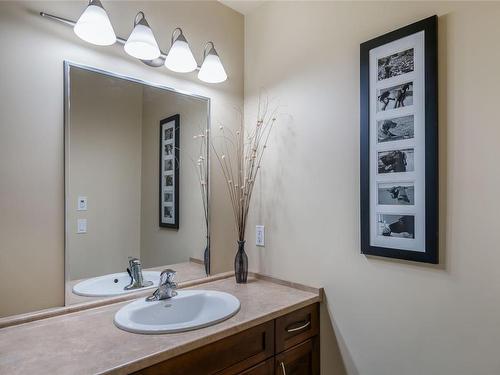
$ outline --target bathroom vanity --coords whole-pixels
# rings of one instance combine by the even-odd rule
[[[232,274],[218,280],[205,282],[180,290],[200,290],[225,292],[235,296],[240,302],[240,310],[227,320],[211,326],[195,330],[177,333],[150,335],[131,333],[118,328],[112,323],[116,312],[132,301],[120,302],[20,324],[0,329],[0,373],[11,374],[35,373],[40,374],[181,374],[185,375],[220,374],[319,374],[319,306],[322,296],[322,290],[264,277],[253,273],[247,284],[236,284]]]
[[[319,317],[318,302],[300,309],[296,310],[229,337],[204,346],[203,347],[157,364],[136,372],[134,374],[148,374],[152,375],[165,374],[175,375],[196,374],[222,374],[226,375],[241,374],[250,375],[289,374],[319,374]]]

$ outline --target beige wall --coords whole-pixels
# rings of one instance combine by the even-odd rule
[[[145,267],[150,267],[178,263],[188,261],[190,256],[203,260],[203,251],[206,244],[206,229],[199,183],[193,161],[197,160],[199,153],[198,141],[192,138],[207,128],[207,117],[208,105],[206,101],[168,92],[154,88],[144,87],[144,93],[142,131],[142,178],[141,201],[141,259]],[[180,114],[179,177],[179,229],[163,228],[159,227],[158,209],[159,191],[158,171],[159,165],[159,121],[175,114]]]
[[[0,304],[0,317],[64,304],[64,237],[63,60],[69,60],[210,97],[212,101],[212,118],[227,123],[234,119],[227,109],[243,106],[243,16],[216,2],[117,2],[109,1],[105,4],[118,35],[126,37],[130,32],[133,18],[138,10],[144,11],[162,47],[167,48],[172,30],[181,24],[199,62],[204,44],[208,40],[215,41],[229,76],[228,82],[217,85],[206,85],[198,81],[195,74],[174,74],[165,69],[152,69],[125,54],[121,46],[105,47],[92,46],[78,39],[67,26],[41,18],[37,13],[41,10],[75,20],[84,8],[86,1],[70,1],[60,2],[38,1],[34,2],[0,2],[0,44],[3,48],[0,69],[0,300],[9,302]],[[212,203],[219,213],[212,218],[213,268],[215,272],[230,267],[233,247],[224,240],[227,236],[226,219],[230,214],[219,172],[214,172]]]
[[[66,240],[68,275],[70,281],[122,271],[128,266],[127,259],[130,256],[140,257],[141,205],[141,170],[143,98],[143,89],[141,85],[75,68],[71,68],[70,79],[70,123],[68,129],[69,140],[67,202],[67,235]],[[88,219],[87,234],[77,234],[77,219]],[[77,211],[77,201],[79,196],[86,196],[88,200],[88,211]]]
[[[326,301],[322,322],[322,354],[323,374],[412,375],[488,375],[500,373],[500,287],[498,226],[500,171],[498,166],[500,131],[498,119],[500,4],[496,3],[411,2],[266,3],[246,18],[245,73],[245,114],[249,122],[254,116],[256,95],[261,87],[284,105],[280,122],[269,144],[248,230],[250,260],[253,268],[274,276],[326,287]],[[440,266],[435,266],[360,255],[359,227],[359,43],[433,14],[439,14],[439,68]],[[266,225],[266,248],[253,248],[254,228],[257,223]]]

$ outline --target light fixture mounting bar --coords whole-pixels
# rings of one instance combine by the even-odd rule
[[[71,27],[75,27],[76,21],[75,21],[54,15],[43,12],[39,12],[40,16],[51,20],[56,21]],[[154,60],[139,60],[148,66],[155,67],[160,67],[164,66],[165,60],[167,54],[160,50],[161,53],[160,57]],[[116,38],[116,42],[124,46],[127,40],[118,36]],[[201,66],[197,66],[196,70],[199,70]]]

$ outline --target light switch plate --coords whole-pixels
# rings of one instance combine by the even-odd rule
[[[77,222],[77,233],[81,234],[86,233],[87,233],[87,219],[78,219]]]
[[[80,211],[86,211],[87,209],[87,197],[85,196],[79,196],[78,199],[77,206],[77,210]]]
[[[259,246],[264,247],[265,245],[265,229],[264,225],[256,225],[256,246]]]

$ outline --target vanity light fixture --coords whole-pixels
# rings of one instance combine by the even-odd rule
[[[143,60],[153,60],[157,58],[161,55],[161,52],[151,29],[145,17],[144,13],[140,10],[137,14],[134,20],[134,27],[124,47],[126,53],[136,58]]]
[[[165,60],[165,66],[169,69],[175,72],[184,73],[192,72],[197,69],[197,64],[187,41],[183,33],[181,28],[175,28],[172,34],[171,41],[171,47]],[[177,38],[173,38],[177,31],[178,33]]]
[[[107,13],[99,0],[89,0],[89,4],[80,17],[77,22],[61,17],[43,12],[39,12],[41,16],[64,24],[73,27],[75,34],[85,41],[97,45],[111,45],[116,42],[123,45],[126,53],[140,60],[145,64],[151,67],[161,67],[165,66],[170,70],[181,73],[188,73],[199,69],[198,78],[202,81],[208,83],[220,83],[227,80],[227,75],[218,54],[215,49],[213,42],[208,42],[204,49],[202,67],[198,66],[188,43],[181,28],[174,29],[171,39],[171,47],[168,54],[161,51],[143,12],[138,12],[134,20],[134,27],[128,39],[116,36]]]
[[[116,42],[116,36],[106,11],[99,0],[89,0],[89,4],[79,18],[74,27],[74,31],[77,36],[83,40],[92,44],[103,46],[111,45]]]
[[[203,62],[199,72],[198,73],[198,77],[201,81],[209,83],[219,83],[223,82],[227,79],[227,75],[220,59],[220,58],[215,49],[213,42],[208,42],[205,47],[204,50]],[[211,47],[210,48],[207,54],[207,47]]]

